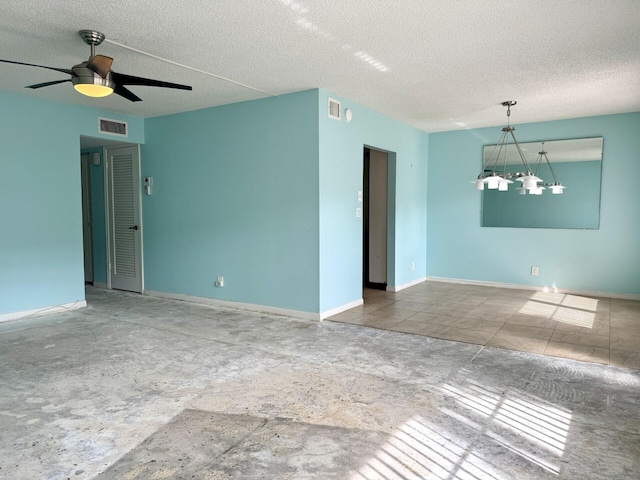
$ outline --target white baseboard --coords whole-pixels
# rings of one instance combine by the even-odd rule
[[[217,307],[271,314],[317,321],[320,320],[320,314],[316,313],[255,304],[252,304],[193,296],[148,290],[144,290],[143,294],[154,297],[164,298]]]
[[[336,315],[350,309],[364,304],[364,301],[361,297],[361,299],[354,301],[336,308],[320,313],[320,320],[323,320],[334,315]]]
[[[144,294],[150,296],[170,299],[211,306],[256,312],[272,314],[318,321],[340,313],[363,304],[363,298],[330,310],[320,313],[309,312],[262,305],[220,300],[194,296],[156,291],[144,290]]]
[[[623,294],[611,292],[593,291],[589,290],[557,288],[519,284],[515,284],[461,279],[442,277],[427,276],[425,280],[447,283],[462,284],[482,286],[502,288],[538,291],[550,291],[555,292],[589,296],[635,300],[640,300],[640,294]]]
[[[401,285],[399,286],[388,286],[387,285],[386,290],[392,292],[397,292],[416,285],[421,283],[427,280],[428,277],[422,277],[420,278],[415,280]]]
[[[84,300],[75,302],[71,303],[46,307],[31,310],[15,312],[4,314],[0,314],[0,322],[15,320],[33,316],[56,313],[87,307],[87,302]]]

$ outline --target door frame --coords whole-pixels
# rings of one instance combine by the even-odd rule
[[[368,144],[364,144],[362,148],[362,170],[363,196],[366,191],[364,183],[365,181],[365,150],[375,150],[387,154],[387,208],[386,249],[386,282],[384,288],[388,291],[394,289],[396,276],[395,267],[395,233],[396,211],[396,154],[395,152]],[[364,263],[369,261],[365,256],[365,221],[369,214],[367,210],[366,199],[363,198],[363,226],[361,230],[362,239],[362,288],[364,291],[365,285],[365,272],[368,272],[368,266]]]
[[[83,241],[84,275],[84,282],[94,284],[94,279],[93,241],[93,223],[91,211],[92,207],[91,184],[91,154],[81,152],[80,158],[81,176],[82,198]]]

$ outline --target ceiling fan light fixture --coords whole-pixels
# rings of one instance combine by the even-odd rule
[[[75,90],[82,94],[90,97],[97,98],[105,97],[113,93],[113,89],[107,86],[95,84],[78,83],[74,85]]]
[[[157,80],[118,73],[111,70],[113,58],[95,54],[95,47],[103,42],[105,38],[102,33],[91,30],[81,30],[79,33],[84,42],[91,47],[91,56],[87,61],[77,64],[70,69],[53,67],[10,60],[0,59],[0,63],[6,63],[47,69],[70,75],[70,78],[28,85],[24,88],[37,89],[68,82],[73,84],[75,90],[84,95],[94,98],[106,97],[114,93],[134,103],[143,100],[125,87],[129,85],[142,86],[150,86],[192,91],[191,86]]]
[[[75,90],[84,95],[95,98],[105,97],[112,94],[115,86],[110,73],[104,78],[90,70],[83,65],[73,67],[73,69],[75,76],[71,78]]]

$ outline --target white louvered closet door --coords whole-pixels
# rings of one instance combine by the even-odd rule
[[[109,148],[107,152],[109,175],[109,187],[110,213],[109,217],[110,243],[110,262],[111,288],[137,292],[142,292],[141,253],[140,191],[140,176],[138,146],[128,147]]]

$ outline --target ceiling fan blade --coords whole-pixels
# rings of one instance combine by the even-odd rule
[[[30,66],[48,69],[71,75],[73,75],[73,74],[72,70],[68,69],[58,68],[54,67],[50,67],[42,65],[32,64],[14,61],[0,59],[0,62],[15,64],[20,65]]]
[[[113,62],[113,58],[101,55],[96,55],[90,58],[86,66],[89,69],[98,74],[105,79],[110,71],[111,66]]]
[[[52,85],[69,82],[71,81],[70,77],[69,79],[61,80],[46,82],[38,84],[31,85],[24,87],[27,88],[36,89],[49,86]]]
[[[143,101],[142,100],[142,99],[137,96],[132,92],[120,84],[117,84],[114,89],[114,93],[115,93],[133,102]]]
[[[117,85],[127,85],[150,86],[187,90],[192,90],[191,86],[150,79],[112,72],[112,77]]]

